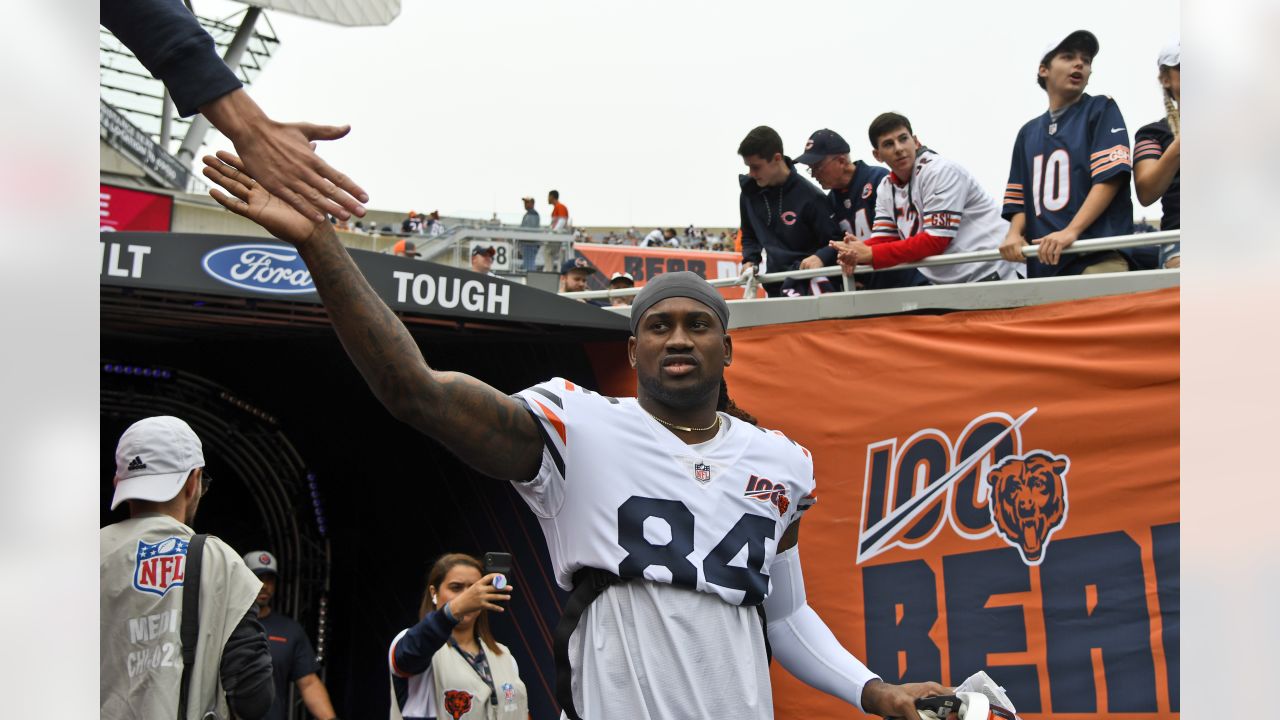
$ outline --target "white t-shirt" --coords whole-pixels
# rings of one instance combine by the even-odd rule
[[[952,239],[942,254],[948,254],[997,249],[1007,234],[1008,222],[1001,217],[1001,207],[981,187],[973,176],[961,166],[927,149],[919,154],[909,182],[901,186],[893,182],[893,174],[885,176],[877,191],[876,215],[870,238],[906,239],[924,231],[936,237],[944,237]],[[962,283],[982,279],[996,272],[1002,280],[1015,276],[1016,264],[998,259],[987,261],[935,267],[920,267],[920,272],[934,284]]]
[[[643,580],[609,587],[583,615],[569,645],[576,707],[583,717],[635,718],[722,717],[739,719],[772,718],[772,701],[760,624],[755,607],[769,592],[769,571],[782,535],[814,501],[813,461],[807,450],[777,432],[760,429],[722,414],[719,435],[699,445],[687,445],[643,410],[634,398],[608,398],[558,378],[517,393],[539,422],[546,441],[541,469],[534,480],[514,485],[540,520],[558,585],[571,590],[573,573],[584,566]]]

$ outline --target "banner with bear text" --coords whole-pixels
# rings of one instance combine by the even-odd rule
[[[734,330],[734,358],[726,376],[731,398],[765,427],[782,431],[814,454],[818,500],[801,522],[800,545],[808,601],[847,649],[888,682],[938,681],[955,686],[980,669],[1004,686],[1022,719],[1177,718],[1179,708],[1179,290],[1171,289],[1017,309],[824,321]],[[843,702],[803,684],[773,662],[774,715],[780,719],[863,717]],[[598,375],[610,394],[634,391],[634,374]]]

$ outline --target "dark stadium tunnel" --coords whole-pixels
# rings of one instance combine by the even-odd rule
[[[530,713],[536,719],[556,717],[551,637],[565,597],[554,583],[540,526],[509,484],[480,476],[431,440],[391,417],[373,396],[328,327],[285,332],[230,332],[185,328],[180,332],[132,333],[113,324],[102,331],[101,525],[125,518],[126,508],[109,511],[115,441],[131,422],[151,414],[184,414],[184,406],[170,398],[175,380],[221,390],[185,400],[187,412],[207,412],[238,427],[240,439],[211,440],[199,426],[214,487],[201,504],[195,530],[217,535],[241,553],[257,548],[281,552],[271,541],[289,534],[272,525],[292,516],[298,527],[298,547],[280,557],[285,584],[281,596],[316,643],[319,597],[327,597],[325,679],[340,717],[386,718],[389,693],[386,654],[393,635],[415,622],[427,572],[434,559],[445,552],[511,551],[515,559],[514,584],[519,588],[508,612],[492,616],[494,634],[513,651],[529,694]],[[510,393],[559,374],[591,388],[597,384],[581,337],[518,332],[503,334],[439,328],[415,332],[433,368],[462,370]],[[253,490],[226,457],[244,455],[243,437],[260,444],[265,433],[297,454],[296,482],[282,490],[289,515],[263,513],[259,506],[263,490]],[[305,475],[313,472],[327,531],[322,537]],[[307,566],[290,589],[290,561]],[[170,372],[168,379],[124,368],[152,368]]]

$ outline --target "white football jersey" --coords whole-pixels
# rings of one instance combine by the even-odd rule
[[[891,173],[883,179],[877,192],[877,208],[870,238],[906,239],[924,231],[935,237],[951,238],[943,254],[950,254],[997,249],[1005,237],[1009,226],[994,198],[988,195],[965,168],[925,148],[917,157],[910,182],[899,186]],[[935,267],[920,267],[920,272],[934,284],[949,284],[975,281],[997,273],[1002,280],[1016,276],[1016,265],[1001,259],[987,261]]]
[[[642,409],[635,398],[608,398],[558,378],[517,393],[540,423],[545,442],[542,467],[534,481],[513,484],[540,520],[558,585],[571,590],[574,571],[591,566],[643,582],[611,586],[584,613],[570,643],[575,704],[582,717],[637,718],[702,717],[772,718],[772,699],[756,607],[769,592],[769,570],[784,531],[815,501],[812,458],[807,450],[777,432],[760,429],[720,413],[721,428],[716,438],[689,446]]]

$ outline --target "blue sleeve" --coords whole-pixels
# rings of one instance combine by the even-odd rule
[[[1114,99],[1105,97],[1097,114],[1092,120],[1090,131],[1090,179],[1093,184],[1100,183],[1118,175],[1132,173],[1132,160],[1127,130],[1124,120]]]
[[[423,672],[430,667],[431,659],[438,650],[445,645],[457,622],[449,617],[444,610],[432,611],[421,621],[406,632],[396,643],[392,652],[393,667],[402,675],[415,675]]]
[[[318,669],[315,659],[315,651],[307,635],[301,626],[295,623],[296,638],[293,647],[292,669],[290,681],[296,681],[308,675],[315,673]]]
[[[1025,201],[1026,193],[1031,190],[1026,175],[1025,149],[1024,137],[1026,125],[1018,132],[1013,150],[1009,175],[1004,195],[1002,207],[1002,217],[1008,220],[1018,213],[1025,212]]]
[[[197,113],[199,107],[241,87],[240,81],[218,55],[212,37],[202,28],[194,15],[178,0],[100,0],[100,22],[128,47],[153,76],[162,81],[170,93],[181,116],[188,117]]]
[[[821,245],[812,253],[822,261],[824,266],[830,266],[835,265],[838,252],[836,248],[829,246],[828,241],[842,239],[843,235],[835,221],[825,196],[815,193],[814,199],[807,203],[805,208],[809,217],[809,225],[815,237],[819,239]]]
[[[742,235],[742,261],[752,263],[758,268],[762,262],[762,255],[761,244],[755,233],[749,214],[751,212],[749,202],[744,189],[740,195],[740,228]]]

